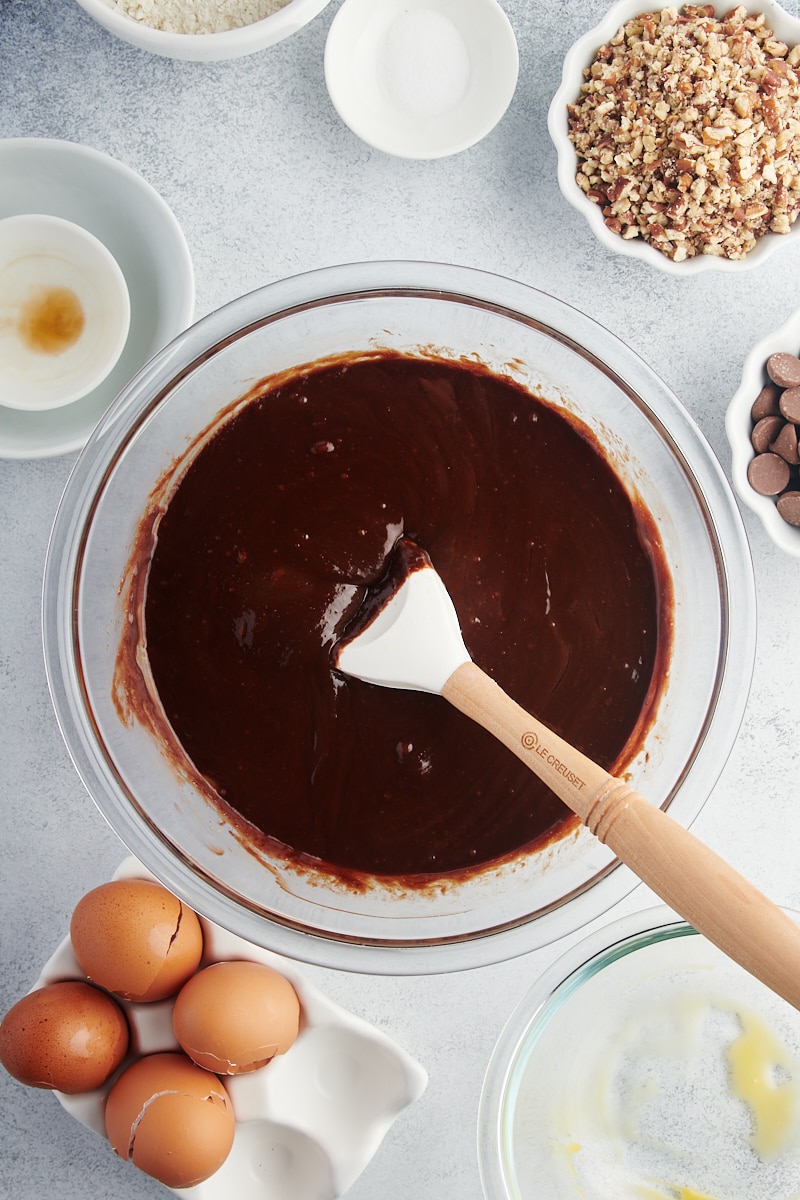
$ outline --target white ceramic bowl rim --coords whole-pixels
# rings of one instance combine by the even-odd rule
[[[391,974],[438,973],[501,961],[564,935],[605,911],[635,887],[638,879],[622,865],[604,871],[591,885],[545,911],[451,938],[434,938],[429,934],[395,941],[375,929],[375,937],[320,933],[280,914],[266,918],[208,878],[144,821],[126,796],[97,739],[78,661],[77,592],[85,532],[105,483],[137,429],[144,429],[164,398],[199,365],[242,336],[271,325],[276,318],[337,302],[392,296],[452,301],[498,314],[541,331],[587,360],[644,409],[688,477],[713,551],[723,611],[714,688],[702,731],[698,731],[690,770],[685,768],[669,810],[679,819],[691,821],[703,805],[731,749],[746,704],[755,650],[755,597],[752,567],[740,515],[722,470],[687,412],[649,367],[605,329],[562,302],[523,284],[469,268],[418,262],[372,262],[327,268],[286,279],[235,300],[182,333],[141,370],[98,424],[71,475],[56,516],[46,562],[43,602],[45,659],[53,703],[67,746],[90,794],[129,849],[166,885],[200,913],[247,939],[292,957],[330,967]]]
[[[164,55],[190,59],[195,57],[210,60],[235,57],[264,49],[292,35],[317,16],[331,0],[289,0],[281,9],[255,22],[223,31],[199,34],[175,32],[157,29],[112,8],[102,0],[77,0],[81,7],[107,29],[122,39]]]

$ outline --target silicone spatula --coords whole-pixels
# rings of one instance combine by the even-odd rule
[[[397,543],[392,571],[380,592],[368,598],[345,637],[334,647],[334,663],[341,672],[375,685],[438,694],[496,737],[534,772],[621,861],[694,928],[795,1007],[800,1009],[800,926],[703,843],[629,785],[592,761],[518,705],[471,659],[463,640],[456,611],[444,584],[424,551],[403,537]]]

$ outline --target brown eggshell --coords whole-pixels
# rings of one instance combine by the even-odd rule
[[[81,981],[66,981],[49,984],[26,995],[11,1008],[0,1025],[0,1060],[10,1074],[28,1086],[57,1090],[69,1094],[91,1091],[101,1086],[120,1065],[128,1049],[129,1031],[124,1014],[112,998],[91,985]]]
[[[179,1043],[189,1056],[202,1067],[220,1074],[239,1074],[258,1069],[277,1054],[283,1053],[295,1042],[299,1027],[300,1003],[292,985],[285,977],[265,964],[249,961],[223,961],[208,966],[187,982],[176,998],[173,1010],[173,1027]]]
[[[202,1070],[180,1053],[159,1053],[137,1060],[117,1080],[108,1095],[105,1111],[106,1133],[116,1153],[168,1187],[181,1188],[195,1185],[210,1177],[225,1161],[233,1144],[235,1123],[232,1105],[224,1086],[212,1073]]]
[[[87,976],[97,984],[127,1000],[141,1002],[157,1001],[173,995],[199,966],[203,946],[202,929],[195,913],[160,884],[142,879],[110,881],[87,893],[76,906],[71,922],[70,934],[76,957]]]

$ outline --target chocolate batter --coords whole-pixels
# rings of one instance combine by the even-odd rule
[[[146,647],[157,693],[182,747],[222,801],[290,859],[321,862],[328,870],[405,878],[471,870],[557,836],[575,819],[507,750],[438,697],[378,688],[343,676],[332,667],[332,647],[388,565],[395,542],[404,534],[426,550],[455,602],[468,650],[511,696],[606,767],[627,758],[650,718],[669,649],[669,586],[652,520],[630,498],[588,434],[511,381],[477,366],[387,353],[325,362],[271,383],[220,428],[192,463],[157,524],[145,603]]]

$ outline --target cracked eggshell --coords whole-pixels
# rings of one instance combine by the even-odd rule
[[[186,1053],[200,1066],[223,1075],[234,1075],[249,1072],[264,1066],[276,1055],[285,1053],[299,1036],[300,1004],[294,988],[286,977],[266,964],[252,961],[233,960],[214,963],[193,976],[183,987],[176,998],[173,1011],[173,1028],[178,1041]]]
[[[75,907],[70,926],[70,936],[77,961],[90,980],[127,1001],[154,1002],[175,994],[197,969],[203,953],[202,929],[195,913],[159,884],[145,879],[126,879],[108,882],[87,893]]]
[[[225,1088],[215,1075],[197,1066],[180,1053],[159,1053],[137,1060],[123,1072],[109,1093],[105,1110],[105,1126],[110,1143],[119,1156],[171,1188],[185,1188],[201,1183],[217,1171],[228,1157],[234,1140],[235,1122],[232,1105]]]

